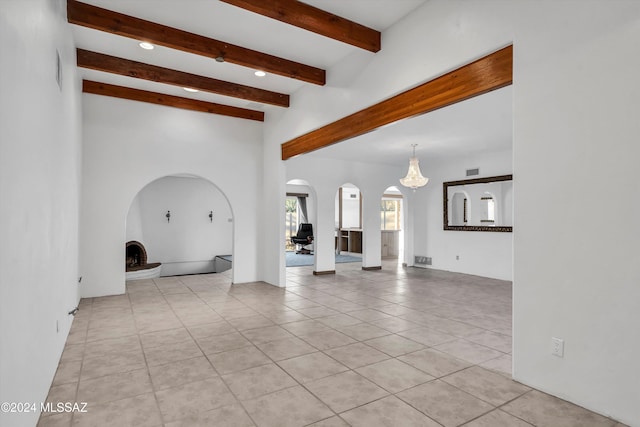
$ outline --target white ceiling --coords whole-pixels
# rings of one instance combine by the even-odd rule
[[[512,145],[512,86],[503,88],[420,116],[404,120],[358,137],[306,154],[308,156],[370,162],[390,165],[407,164],[411,153],[411,144],[418,144],[415,155],[421,160],[450,157],[510,149]]]
[[[509,87],[415,118],[409,119],[345,142],[308,154],[312,156],[365,161],[387,164],[407,164],[412,142],[418,144],[417,154],[420,159],[445,157],[476,152],[506,149],[511,146],[511,91]],[[328,70],[335,64],[360,49],[236,7],[217,0],[84,0],[85,3],[166,25]],[[295,92],[308,83],[272,74],[262,78],[254,76],[254,70],[229,63],[219,63],[212,59],[159,46],[150,51],[138,47],[139,41],[83,27],[72,25],[77,47],[132,60],[288,94],[295,98]],[[306,3],[378,30],[382,32],[427,0],[304,0]],[[80,74],[84,79],[179,96],[269,112],[281,108],[250,101],[203,92],[189,93],[179,87],[92,70],[80,69]]]
[[[262,16],[216,0],[80,0],[85,3],[205,36],[320,68],[327,69],[359,48]],[[77,47],[119,57],[227,81],[293,95],[296,90],[309,83],[270,74],[262,79],[253,75],[254,70],[229,63],[219,63],[212,59],[159,46],[149,52],[138,46],[139,41],[74,25],[73,32]],[[306,3],[378,30],[383,31],[426,1],[423,0],[307,0]],[[265,110],[280,108],[240,99],[202,92],[191,94],[178,87],[91,70],[81,69],[81,76],[85,79],[241,107]]]

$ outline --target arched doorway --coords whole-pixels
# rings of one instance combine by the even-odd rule
[[[335,199],[335,214],[336,236],[335,242],[336,256],[336,269],[340,264],[342,269],[353,267],[360,269],[362,264],[363,242],[362,197],[362,193],[358,187],[350,183],[346,183],[338,188]]]
[[[404,256],[404,219],[405,211],[403,201],[403,196],[399,189],[395,186],[390,186],[384,192],[381,199],[380,213],[381,245],[381,257],[383,262],[394,263],[402,263]]]
[[[161,263],[156,276],[172,276],[209,273],[223,273],[231,277],[231,271],[233,251],[233,216],[231,207],[225,195],[213,184],[209,181],[193,175],[182,174],[163,177],[153,181],[140,190],[132,202],[126,220],[126,243],[135,242],[145,255],[145,261],[150,264]],[[125,261],[125,268],[129,271],[131,264],[138,264],[133,249]],[[138,268],[138,273],[132,275],[127,272],[127,280],[154,277],[147,274],[141,275]]]
[[[316,220],[316,198],[314,190],[306,180],[298,179],[290,179],[286,185],[285,214],[285,264],[287,268],[296,267],[306,267],[302,270],[311,270],[315,262],[315,254],[314,237],[317,223]]]

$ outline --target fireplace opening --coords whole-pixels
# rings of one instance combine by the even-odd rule
[[[126,280],[131,280],[155,278],[160,277],[161,269],[161,263],[147,263],[147,253],[143,244],[137,241],[130,241],[126,243],[125,267],[126,273]]]
[[[146,251],[144,247],[140,242],[135,241],[131,241],[126,243],[126,270],[129,271],[134,270],[147,264],[147,255]]]

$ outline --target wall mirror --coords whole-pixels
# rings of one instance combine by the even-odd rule
[[[506,232],[512,232],[513,226],[513,188],[512,175],[498,176],[446,182],[443,183],[443,212],[444,230]]]

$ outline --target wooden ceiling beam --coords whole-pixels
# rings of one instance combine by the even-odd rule
[[[80,67],[163,83],[182,87],[186,87],[237,98],[284,107],[289,107],[289,95],[279,93],[202,76],[152,65],[94,52],[81,49],[77,49],[77,65]]]
[[[310,152],[366,133],[386,125],[405,119],[427,113],[512,84],[513,54],[513,47],[509,46],[418,86],[303,135],[282,144],[281,149],[282,160],[286,160],[294,156]]]
[[[221,1],[300,28],[352,45],[375,53],[381,49],[381,32],[333,14],[296,0],[221,0]]]
[[[73,0],[67,0],[67,16],[70,23],[138,40],[150,42],[159,45],[211,58],[222,58],[227,62],[323,86],[326,82],[326,74],[325,70],[228,43],[130,16]]]
[[[153,92],[87,80],[83,80],[83,92],[87,93],[100,95],[167,106],[184,109],[245,119],[264,122],[264,112],[230,106],[198,100]]]

